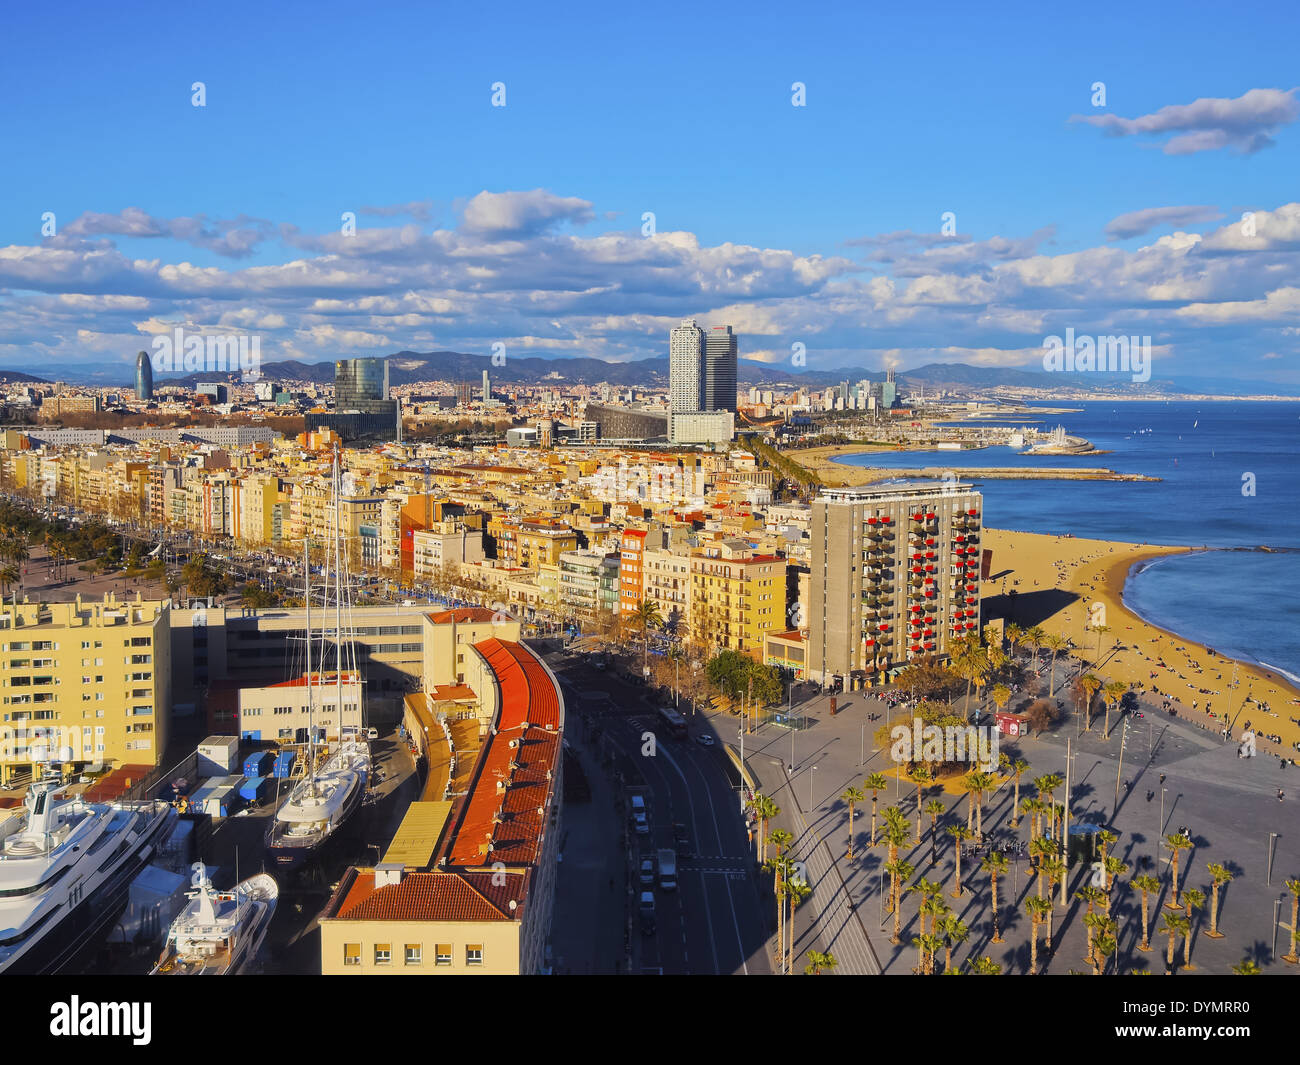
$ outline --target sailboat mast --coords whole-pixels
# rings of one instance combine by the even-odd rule
[[[304,534],[304,553],[306,624],[306,670],[309,724],[309,779],[314,781],[315,762],[314,757],[314,714],[312,694],[312,666],[311,643],[312,635],[310,609],[311,598],[310,577],[309,538]]]
[[[343,683],[342,679],[343,663],[342,609],[343,584],[342,545],[340,486],[341,475],[339,451],[336,446],[334,457],[334,510],[335,544],[336,600],[336,681],[337,703],[339,718],[339,741],[342,746],[344,713],[343,702]]]

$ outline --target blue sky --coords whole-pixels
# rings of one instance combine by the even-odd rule
[[[486,351],[499,339],[514,354],[637,358],[664,353],[668,326],[684,315],[738,326],[743,354],[776,361],[802,341],[813,365],[909,366],[938,360],[1033,367],[1047,333],[1151,334],[1160,375],[1243,376],[1297,382],[1300,127],[1294,47],[1300,16],[1285,4],[1102,5],[1067,11],[1036,4],[874,11],[813,4],[670,5],[642,12],[581,3],[559,12],[528,5],[223,5],[56,5],[10,10],[0,85],[0,368],[126,366],[159,331],[261,332],[264,357],[314,360],[411,348]],[[1257,211],[1255,236],[1235,238],[1243,211]],[[342,212],[358,212],[358,236],[341,240]],[[206,107],[191,106],[192,82],[206,83]],[[942,214],[955,213],[957,236],[940,237]],[[492,83],[506,84],[506,107],[491,107]],[[793,82],[805,83],[807,106],[791,106]],[[641,235],[642,212],[655,212],[656,235]],[[42,237],[43,213],[54,212],[58,233]],[[1105,82],[1106,107],[1091,106],[1096,81]]]

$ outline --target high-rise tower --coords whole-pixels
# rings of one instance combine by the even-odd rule
[[[702,406],[702,376],[704,352],[704,333],[693,320],[683,320],[681,324],[670,331],[670,409],[674,412],[694,412],[709,408]]]
[[[737,411],[737,370],[738,356],[737,339],[730,326],[717,326],[709,330],[705,338],[701,409],[708,411],[719,410]]]
[[[141,351],[137,358],[135,380],[135,395],[138,400],[148,400],[153,398],[153,374],[151,361],[147,352]]]

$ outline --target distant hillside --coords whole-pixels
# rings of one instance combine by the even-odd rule
[[[9,383],[49,384],[49,381],[33,375],[17,371],[0,369],[0,382]]]
[[[492,357],[445,350],[423,353],[406,350],[388,356],[391,383],[401,385],[432,381],[469,381],[477,387],[486,369],[495,385],[523,384],[594,385],[605,383],[618,387],[664,388],[668,383],[668,358],[663,356],[627,362],[610,362],[592,357],[546,358],[507,355],[505,366],[493,366]],[[1246,379],[1161,378],[1135,386],[1122,375],[1050,374],[1040,370],[973,366],[960,363],[935,363],[896,372],[900,390],[904,395],[944,390],[1085,388],[1112,391],[1118,395],[1136,391],[1174,395],[1193,393],[1227,396],[1261,394],[1300,396],[1300,385]],[[885,371],[855,367],[797,370],[786,363],[773,364],[741,358],[736,373],[740,386],[784,386],[820,389],[846,382],[885,380]],[[266,362],[261,369],[268,380],[333,384],[334,361],[311,363],[296,361]],[[70,372],[66,379],[101,387],[132,388],[131,380],[122,381],[120,369]],[[191,387],[202,381],[230,381],[232,374],[202,373],[182,376],[157,375],[155,385]],[[0,370],[0,381],[48,383],[40,377],[13,370]]]

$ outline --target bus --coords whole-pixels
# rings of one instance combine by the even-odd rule
[[[685,719],[674,708],[664,706],[659,708],[658,713],[659,718],[668,731],[669,735],[676,739],[687,739],[687,727]]]

